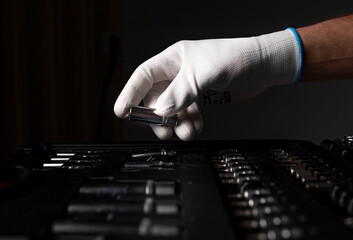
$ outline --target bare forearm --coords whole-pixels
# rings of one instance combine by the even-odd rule
[[[351,15],[329,20],[310,26],[297,29],[302,41],[303,47],[303,69],[301,82],[332,80],[345,79],[353,79],[353,15]]]

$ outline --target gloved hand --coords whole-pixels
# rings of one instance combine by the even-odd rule
[[[283,31],[249,38],[222,39],[191,41],[181,41],[176,43],[157,55],[146,61],[137,68],[132,75],[116,101],[114,108],[115,114],[122,119],[128,117],[130,105],[138,105],[143,98],[145,106],[156,108],[156,114],[163,116],[168,116],[178,113],[178,125],[173,128],[176,134],[181,140],[190,140],[193,136],[201,131],[203,125],[200,108],[204,98],[203,96],[208,90],[231,91],[225,101],[237,101],[257,95],[270,86],[292,84],[296,81],[300,65],[301,58],[298,43],[293,32],[288,29]],[[154,132],[161,139],[167,139],[172,136],[173,130],[171,126],[161,126],[151,125]]]

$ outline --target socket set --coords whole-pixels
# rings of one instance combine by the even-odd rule
[[[0,239],[50,239],[61,240],[102,239],[106,240],[127,239],[161,239],[166,240],[213,239],[277,240],[288,239],[351,239],[353,235],[353,166],[351,162],[309,142],[293,140],[264,140],[260,141],[219,141],[139,143],[97,144],[52,144],[30,145],[19,148],[13,159],[1,160],[0,168]]]

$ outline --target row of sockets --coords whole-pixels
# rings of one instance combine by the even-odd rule
[[[298,207],[290,202],[283,193],[268,177],[263,175],[260,164],[249,156],[234,149],[221,150],[218,155],[213,157],[213,163],[226,196],[227,201],[230,208],[232,217],[239,229],[245,239],[263,240],[268,239],[274,240],[283,239],[306,239],[315,235],[315,229],[306,227],[307,217],[299,211]]]
[[[336,213],[341,214],[344,226],[349,229],[353,229],[353,190],[351,184],[352,180],[345,177],[343,173],[334,166],[328,163],[325,159],[321,158],[314,154],[309,152],[298,152],[294,150],[276,149],[272,149],[271,152],[272,157],[312,194],[315,197],[319,198],[318,201],[331,203],[339,209]]]
[[[55,235],[56,239],[88,239],[96,237],[111,239],[131,238],[132,239],[144,238],[148,237],[150,239],[163,237],[169,239],[179,239],[181,230],[180,215],[181,210],[180,195],[178,191],[178,182],[172,181],[138,180],[120,180],[113,177],[98,178],[89,179],[79,187],[77,196],[70,200],[66,208],[66,212],[64,216],[54,222],[52,226],[52,231]]]

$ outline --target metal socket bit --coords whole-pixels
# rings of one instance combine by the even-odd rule
[[[177,125],[177,121],[178,115],[176,114],[169,117],[166,117],[160,116],[155,113],[155,109],[151,108],[144,107],[138,106],[132,106],[131,105],[130,110],[129,120],[152,124],[155,124],[163,126],[167,125],[171,126],[175,126]]]
[[[168,150],[164,149],[162,149],[159,151],[144,152],[140,153],[132,154],[132,158],[143,158],[155,156],[174,156],[176,155],[176,151],[172,149]]]

